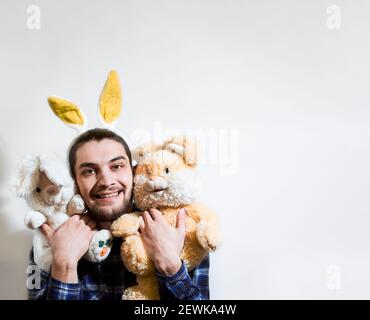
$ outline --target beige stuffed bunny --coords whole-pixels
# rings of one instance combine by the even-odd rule
[[[153,208],[160,210],[165,218],[172,226],[176,225],[177,214],[180,208],[186,208],[186,232],[185,241],[181,257],[189,271],[198,266],[208,253],[215,250],[220,243],[220,235],[217,216],[206,206],[196,202],[199,185],[195,170],[197,165],[198,151],[196,141],[186,136],[178,136],[170,139],[161,144],[150,143],[137,148],[133,152],[133,157],[137,162],[134,178],[134,201],[138,208],[143,211]],[[139,218],[142,212],[136,212],[123,215],[112,224],[111,229],[113,236],[124,238],[121,249],[121,255],[126,268],[137,275],[137,285],[129,288],[124,291],[122,298],[132,300],[151,299],[159,299],[158,287],[154,265],[147,256],[139,232]]]

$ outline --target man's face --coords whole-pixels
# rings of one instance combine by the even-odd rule
[[[75,166],[76,182],[80,193],[89,209],[90,213],[96,221],[113,221],[131,208],[131,199],[133,183],[133,176],[128,157],[123,147],[119,142],[109,139],[104,139],[98,142],[96,141],[91,141],[84,144],[77,149]]]

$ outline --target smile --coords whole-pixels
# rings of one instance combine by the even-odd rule
[[[106,194],[96,194],[95,197],[99,199],[102,199],[113,198],[117,196],[118,196],[118,194],[122,191],[118,191],[118,192]]]

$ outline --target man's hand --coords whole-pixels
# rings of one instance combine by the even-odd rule
[[[75,215],[70,218],[56,230],[52,230],[46,223],[41,226],[41,230],[48,240],[51,247],[53,257],[52,264],[52,276],[53,278],[62,282],[74,283],[78,283],[77,268],[77,263],[87,251],[89,246],[89,243],[94,233],[93,229],[96,227],[96,223],[88,216]]]
[[[173,227],[166,221],[161,212],[155,209],[150,209],[149,211],[145,211],[140,219],[141,219],[140,224],[141,237],[147,254],[149,258],[155,265],[159,273],[167,276],[175,274],[181,268],[181,260],[180,255],[184,244],[185,236],[185,210],[181,209],[178,213],[176,224],[176,228]]]

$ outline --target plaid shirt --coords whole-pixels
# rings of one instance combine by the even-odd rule
[[[120,257],[120,247],[123,239],[115,238],[113,244],[112,251],[106,260],[99,264],[89,262],[83,259],[80,260],[77,271],[79,279],[79,283],[64,283],[52,278],[50,274],[41,270],[40,279],[41,277],[40,289],[28,289],[28,298],[31,300],[39,300],[43,299],[52,300],[120,300],[123,292],[126,288],[136,284],[136,276],[125,268]],[[178,272],[174,275],[166,277],[156,273],[159,286],[159,292],[162,300],[209,300],[209,255],[196,269],[189,272],[183,262]],[[33,251],[31,249],[30,258],[30,264],[34,266]]]

